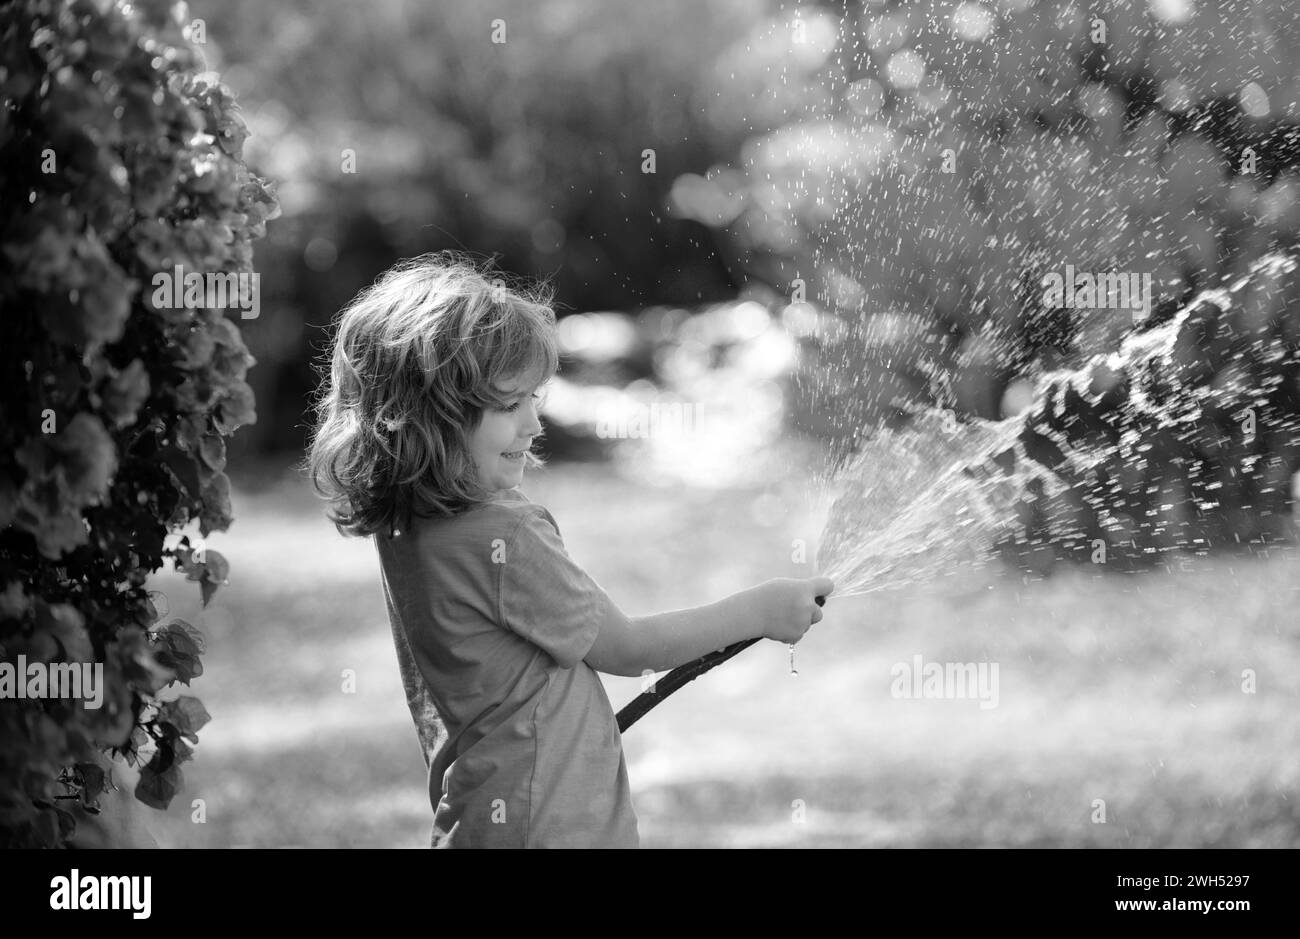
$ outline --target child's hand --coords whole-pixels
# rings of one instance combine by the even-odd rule
[[[821,621],[824,615],[816,598],[828,596],[834,589],[833,581],[821,576],[808,579],[780,578],[768,581],[751,589],[763,626],[762,636],[790,644],[798,642],[813,624]]]

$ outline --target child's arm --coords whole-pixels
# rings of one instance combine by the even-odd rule
[[[737,642],[754,637],[769,638],[789,643],[797,642],[812,624],[820,621],[823,613],[814,598],[831,593],[834,583],[824,576],[810,579],[773,579],[705,606],[603,623],[595,641],[584,660],[594,669],[611,674],[634,677],[649,672],[665,671]]]

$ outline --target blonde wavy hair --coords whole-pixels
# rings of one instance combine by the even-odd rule
[[[510,401],[497,390],[498,383],[525,375],[542,384],[558,371],[557,324],[549,285],[509,283],[506,276],[460,252],[439,251],[400,261],[361,292],[342,311],[332,338],[315,407],[316,419],[304,465],[317,492],[330,503],[329,518],[343,534],[366,536],[408,524],[411,512],[422,517],[456,515],[492,497],[480,484],[467,442],[487,408],[504,408]],[[529,451],[526,468],[544,464]]]

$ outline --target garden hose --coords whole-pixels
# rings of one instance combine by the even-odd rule
[[[641,694],[618,712],[616,719],[620,733],[624,733],[634,723],[676,690],[758,641],[759,636],[738,642],[719,650],[714,651],[673,669],[661,680],[656,682],[649,690]],[[819,606],[825,606],[825,596],[819,596],[814,599]]]

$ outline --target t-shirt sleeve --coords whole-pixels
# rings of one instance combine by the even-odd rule
[[[562,667],[571,668],[581,662],[595,641],[602,623],[623,615],[601,587],[569,557],[553,519],[543,507],[529,509],[506,546],[504,561],[500,564],[498,608],[502,625],[543,649]]]

